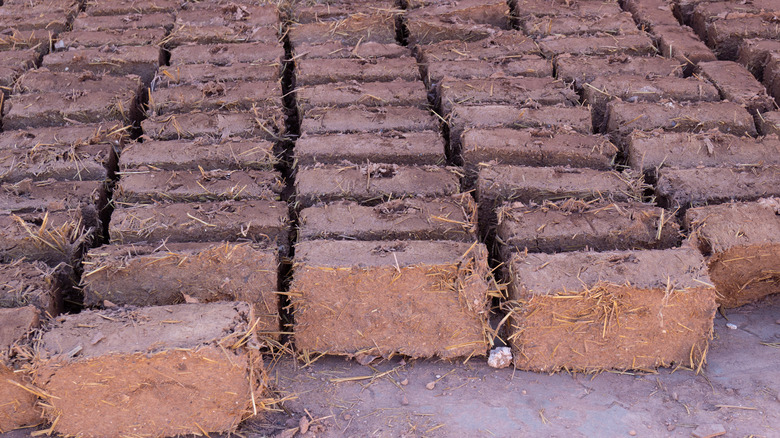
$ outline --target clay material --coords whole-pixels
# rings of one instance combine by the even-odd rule
[[[416,132],[389,132],[324,135],[302,135],[296,142],[294,152],[296,161],[299,166],[313,165],[318,163],[327,164],[336,164],[343,160],[355,163],[377,162],[407,165],[432,165],[444,163],[445,149],[444,141],[439,132],[430,131]]]
[[[780,166],[759,164],[744,166],[680,169],[666,168],[661,169],[656,187],[656,194],[661,204],[669,208],[674,208],[692,206],[698,206],[735,200],[749,201],[771,196],[780,196],[780,185],[776,184],[780,176]]]

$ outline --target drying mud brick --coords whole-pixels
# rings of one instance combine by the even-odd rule
[[[714,61],[717,59],[715,55],[696,35],[691,29],[686,26],[657,26],[652,30],[658,42],[660,53],[665,57],[672,58],[685,65],[687,69],[690,69],[700,62],[705,62]]]
[[[273,106],[272,107],[254,108],[250,111],[244,112],[199,112],[162,116],[155,116],[145,120],[141,124],[144,134],[151,139],[160,140],[193,139],[206,136],[214,141],[231,137],[240,138],[258,138],[268,140],[276,140],[284,136],[284,114],[281,107]]]
[[[405,57],[409,56],[410,52],[409,48],[393,43],[384,44],[373,42],[362,42],[358,45],[347,44],[339,41],[330,41],[319,43],[306,43],[293,46],[296,57],[300,57],[330,59],[362,59],[377,60],[381,59]]]
[[[213,19],[213,15],[199,11],[186,11],[187,16],[183,17],[181,11],[177,15],[177,19],[173,30],[166,39],[167,44],[172,47],[188,44],[214,44],[259,42],[271,44],[279,41],[278,29],[270,26],[254,26],[247,22],[241,22],[228,25],[194,23],[193,18],[204,17]],[[188,14],[196,14],[195,16]]]
[[[468,173],[476,173],[481,163],[494,161],[503,164],[529,166],[566,166],[610,170],[618,150],[606,137],[568,132],[559,132],[537,129],[518,130],[502,128],[476,129],[466,130],[462,136],[462,158]]]
[[[197,2],[184,4],[183,10],[177,12],[177,20],[198,26],[217,25],[246,25],[250,27],[265,27],[277,25],[279,19],[276,4],[252,4],[248,2],[244,4],[221,4],[217,7],[211,2]]]
[[[738,53],[738,62],[744,66],[758,79],[764,78],[764,72],[772,53],[780,53],[780,40],[752,39],[746,39],[740,45]]]
[[[203,84],[213,82],[234,82],[247,81],[251,82],[278,81],[281,76],[281,68],[278,62],[256,63],[239,63],[228,65],[202,64],[182,64],[160,67],[156,80],[159,87],[165,87],[177,84]]]
[[[561,81],[550,78],[520,77],[514,78],[477,79],[467,80],[453,80],[446,78],[441,81],[439,89],[441,102],[441,110],[443,114],[449,114],[454,106],[463,104],[472,106],[496,104],[518,104],[550,106],[554,105],[573,106],[579,103],[579,99],[574,90]]]
[[[176,66],[182,64],[211,64],[225,66],[238,63],[250,63],[263,65],[279,63],[284,55],[284,50],[280,44],[258,43],[243,43],[239,44],[186,45],[171,49],[170,66]]]
[[[26,179],[30,179],[38,181],[50,180],[69,181],[100,181],[107,180],[109,176],[107,164],[116,160],[111,156],[113,144],[109,143],[47,143],[43,142],[29,146],[23,145],[8,147],[0,147],[0,183],[16,183]],[[4,137],[10,137],[20,131],[10,131],[0,135]],[[0,144],[5,143],[0,139]]]
[[[404,106],[418,108],[426,108],[428,104],[427,93],[423,83],[419,81],[410,82],[406,81],[393,81],[391,82],[379,82],[357,83],[353,82],[315,85],[300,87],[296,90],[297,104],[302,111],[316,107],[324,107],[337,108],[355,105],[361,105],[367,107],[375,107]]]
[[[26,8],[16,8],[12,6],[7,6],[3,8],[3,13],[0,17],[0,28],[5,29],[14,29],[20,31],[36,29],[46,29],[55,34],[67,30],[68,24],[68,18],[64,11],[43,10],[39,8],[34,8],[30,10],[26,10]]]
[[[326,21],[337,21],[355,14],[367,14],[373,12],[391,11],[400,7],[399,3],[394,0],[378,0],[368,3],[337,0],[331,0],[326,3],[321,3],[309,2],[297,4],[295,8],[288,12],[291,20],[297,23],[306,23]]]
[[[490,25],[469,23],[462,23],[454,22],[435,17],[407,17],[405,23],[409,33],[408,42],[411,45],[425,45],[438,43],[446,41],[476,42],[490,38],[504,32],[503,30]]]
[[[277,246],[283,254],[288,246],[289,223],[287,205],[281,201],[258,200],[191,203],[138,204],[119,204],[112,216],[109,228],[110,241],[115,244],[177,242],[249,241],[263,244],[269,247]]]
[[[225,170],[187,170],[183,171],[151,170],[147,168],[140,168],[127,172],[123,172],[114,192],[114,202],[129,203],[183,202],[194,202],[261,199],[271,200],[277,198],[283,186],[279,175],[274,171],[240,170],[235,171]]]
[[[654,30],[660,26],[679,26],[677,19],[672,12],[670,3],[665,0],[627,0],[622,3],[623,8],[632,14],[634,19],[640,27],[650,29]]]
[[[458,194],[450,197],[430,199],[399,199],[386,202],[373,206],[363,206],[357,203],[345,201],[305,208],[299,213],[298,240],[312,240],[319,239],[376,241],[385,240],[447,240],[473,242],[477,240],[476,206],[470,194]]]
[[[780,165],[780,141],[776,135],[772,135],[757,139],[746,137],[739,137],[715,131],[699,134],[664,132],[659,129],[649,132],[635,131],[627,138],[626,151],[629,166],[637,171],[652,172],[662,167],[684,168],[750,165],[769,164]]]
[[[140,14],[136,13],[124,15],[108,15],[96,16],[81,14],[74,19],[72,25],[72,30],[95,31],[101,31],[115,29],[161,28],[167,30],[173,29],[174,15],[169,13],[160,12],[156,13]]]
[[[21,259],[5,264],[0,264],[0,308],[15,308],[27,306],[33,306],[45,316],[51,317],[59,315],[63,302],[63,291],[69,272],[66,266],[51,267],[40,261],[29,261]]]
[[[543,37],[551,35],[577,35],[602,34],[623,35],[640,33],[630,13],[623,12],[613,15],[606,15],[599,17],[582,18],[571,16],[538,17],[524,21],[522,28],[527,35],[538,37]]]
[[[404,165],[430,165],[443,164],[445,157],[445,147],[444,140],[439,132],[433,131],[411,132],[404,132],[385,131],[387,132],[346,134],[316,135],[303,134],[296,142],[294,153],[295,160],[299,166],[313,165],[318,163],[327,164],[335,164],[344,160],[355,163],[377,162],[382,163],[392,163]]]
[[[586,134],[592,132],[592,120],[590,111],[583,106],[563,107],[556,106],[550,107],[528,108],[506,105],[490,105],[480,106],[458,105],[453,108],[449,118],[450,147],[454,154],[460,154],[461,138],[465,130],[472,128],[492,128],[505,127],[517,129],[535,128],[578,132]]]
[[[164,12],[175,12],[180,8],[181,4],[175,0],[120,0],[108,2],[88,2],[86,6],[86,12],[93,16],[108,15],[145,14]]]
[[[739,46],[744,39],[753,39],[755,38],[780,40],[780,29],[771,17],[750,16],[746,16],[714,21],[707,24],[706,35],[708,43],[713,49],[719,59],[726,60],[736,60]]]
[[[372,132],[393,130],[402,132],[423,131],[435,131],[439,129],[439,122],[431,112],[425,109],[410,107],[368,107],[360,105],[343,108],[314,108],[305,112],[301,125],[301,132],[311,134]]]
[[[67,148],[76,148],[89,145],[104,144],[108,147],[114,146],[118,147],[127,140],[126,128],[120,124],[96,124],[94,125],[83,125],[10,131],[0,134],[0,149],[39,149],[47,146]]]
[[[699,74],[713,83],[717,88],[723,99],[743,105],[752,113],[772,111],[776,106],[772,98],[768,96],[765,87],[754,78],[752,74],[744,67],[734,61],[713,61],[711,62],[700,62],[697,67]]]
[[[253,412],[253,407],[261,411],[265,379],[261,361],[255,352],[254,319],[250,304],[229,302],[91,311],[63,317],[47,328],[37,347],[40,354],[35,363],[35,380],[47,395],[44,415],[55,433],[88,437],[118,437],[133,434],[161,436],[194,433],[234,431],[241,420]]]
[[[421,18],[435,18],[450,23],[483,24],[492,26],[501,29],[511,29],[510,24],[510,10],[508,2],[500,0],[461,0],[456,3],[438,2],[430,2],[423,7],[410,9],[406,14],[410,19]]]
[[[656,50],[650,37],[645,34],[641,34],[617,36],[611,35],[602,35],[575,37],[557,36],[546,37],[538,41],[540,49],[544,56],[549,58],[566,53],[583,56],[624,54],[634,56],[647,56],[655,54]]]
[[[427,72],[425,79],[429,86],[437,84],[446,77],[464,80],[502,76],[511,77],[525,76],[536,77],[551,77],[553,72],[552,62],[534,54],[508,56],[492,61],[476,59],[466,59],[455,61],[435,61],[428,64],[425,68]]]
[[[673,214],[655,206],[639,203],[587,203],[575,200],[547,202],[539,206],[526,206],[522,204],[504,204],[498,212],[497,238],[502,244],[501,252],[505,263],[509,261],[512,253],[529,252],[555,253],[586,250],[599,251],[645,249],[664,249],[674,247],[680,238],[679,229]]]
[[[763,135],[775,135],[780,136],[780,111],[773,111],[757,115],[757,119],[759,132]]]
[[[97,75],[88,71],[79,73],[52,71],[42,68],[29,71],[20,76],[14,88],[14,94],[27,93],[43,93],[47,92],[68,93],[74,94],[78,91],[88,93],[111,91],[118,96],[123,96],[129,93],[137,93],[141,92],[142,84],[139,77],[134,75],[129,75],[121,77]]]
[[[683,247],[678,249],[604,252],[579,252],[555,254],[516,254],[511,261],[512,280],[509,291],[510,299],[520,301],[510,320],[510,340],[517,369],[546,372],[562,370],[590,372],[607,369],[648,371],[658,367],[675,365],[700,370],[705,362],[717,304],[704,261],[696,249]]]
[[[58,48],[62,50],[68,50],[89,47],[101,47],[108,43],[117,46],[152,46],[162,44],[167,33],[165,29],[153,28],[151,29],[117,29],[101,31],[73,31],[64,33],[59,35],[56,43]]]
[[[304,44],[319,43],[331,41],[338,41],[352,45],[357,45],[366,42],[374,42],[384,44],[396,44],[396,14],[391,11],[387,11],[391,13],[373,13],[369,14],[357,13],[336,21],[326,21],[292,25],[289,30],[289,39],[294,48]]]
[[[409,56],[379,60],[363,59],[315,59],[304,57],[296,62],[296,82],[298,86],[306,86],[340,82],[356,81],[360,83],[371,82],[387,82],[398,80],[411,82],[420,80],[420,72],[415,59]]]
[[[273,149],[275,144],[265,140],[255,139],[251,141],[238,139],[230,139],[214,142],[207,138],[201,138],[193,140],[182,140],[162,141],[148,140],[141,142],[133,142],[124,147],[121,152],[120,171],[124,172],[143,167],[165,170],[190,170],[200,168],[210,170],[214,169],[233,170],[272,170],[277,161]]]
[[[89,251],[84,260],[84,272],[81,282],[85,306],[102,306],[105,300],[120,306],[153,306],[177,304],[188,302],[244,301],[252,305],[258,322],[256,328],[258,334],[279,332],[278,298],[276,291],[278,287],[278,257],[275,250],[270,250],[256,244],[219,242],[213,243],[167,243],[163,245],[108,245]]]
[[[708,256],[709,275],[717,290],[719,304],[725,307],[736,307],[759,299],[767,295],[780,292],[780,210],[780,198],[766,198],[752,203],[734,203],[690,209],[686,212],[685,221],[686,225],[691,231],[691,240]]]
[[[290,294],[295,314],[294,336],[297,348],[306,353],[322,352],[352,356],[366,355],[387,357],[398,354],[415,358],[436,356],[447,358],[485,355],[490,343],[487,324],[491,294],[486,248],[479,243],[402,241],[374,242],[342,241],[300,242],[296,247],[294,271]]]
[[[99,48],[88,48],[49,53],[43,58],[42,66],[52,71],[91,72],[98,74],[109,74],[122,76],[131,74],[139,76],[144,84],[149,84],[154,76],[160,63],[161,52],[158,46],[104,46]]]
[[[295,183],[297,203],[302,207],[307,207],[320,202],[328,202],[340,200],[349,200],[364,203],[376,203],[393,199],[413,197],[441,197],[457,194],[460,188],[459,177],[453,169],[433,166],[401,166],[393,164],[384,164],[371,163],[364,165],[331,165],[300,168]]]
[[[584,85],[582,92],[584,103],[592,106],[594,126],[602,126],[604,122],[604,116],[608,102],[615,99],[619,99],[628,102],[646,101],[655,102],[662,100],[669,100],[677,102],[711,102],[721,100],[717,89],[711,83],[695,78],[687,78],[665,77],[648,79],[642,75],[618,75],[602,76]]]
[[[778,51],[770,54],[767,60],[767,64],[763,78],[763,83],[766,87],[770,95],[774,97],[776,102],[780,102],[780,48]]]
[[[656,187],[656,194],[661,204],[671,208],[702,205],[726,202],[730,200],[752,201],[762,197],[780,196],[780,166],[774,165],[758,165],[683,169],[662,168],[659,173],[659,177]]]
[[[41,55],[37,50],[31,49],[24,50],[14,50],[0,51],[0,63],[3,67],[12,69],[14,71],[20,73],[29,69],[35,68],[41,60]]]
[[[701,2],[695,6],[690,19],[690,25],[695,31],[701,35],[705,35],[709,27],[714,21],[729,21],[738,20],[744,18],[758,18],[763,17],[771,19],[774,14],[780,10],[777,4],[771,0],[754,0],[749,3],[743,4],[738,4],[731,2],[715,1],[717,2]]]
[[[683,104],[672,102],[648,103],[629,103],[615,100],[609,103],[607,107],[607,131],[619,138],[623,138],[635,130],[641,130],[648,131],[659,128],[670,132],[701,132],[717,129],[722,132],[739,136],[743,135],[756,136],[757,132],[753,118],[743,106],[732,102],[704,102]]]
[[[16,372],[9,362],[9,355],[14,345],[25,340],[33,329],[38,327],[40,322],[39,312],[35,307],[27,306],[25,307],[4,309],[0,307],[0,401],[0,433],[28,426],[33,426],[40,423],[41,414],[36,406],[38,397],[32,392],[24,388],[30,383],[28,376],[20,372]]]
[[[214,111],[218,110],[239,112],[251,110],[253,108],[276,107],[282,108],[282,91],[280,82],[234,82],[208,81],[210,82],[195,85],[185,84],[156,89],[151,93],[149,101],[149,109],[152,115],[161,115],[183,113],[198,111]]]
[[[452,40],[442,41],[435,44],[415,47],[418,59],[424,69],[427,64],[431,65],[445,61],[480,60],[494,62],[504,62],[530,54],[540,54],[539,48],[531,37],[513,32],[503,32],[486,39],[475,41]]]
[[[98,123],[117,122],[130,124],[134,108],[135,98],[134,93],[119,94],[112,92],[91,92],[76,91],[67,93],[40,93],[13,95],[5,102],[3,114],[3,128],[7,130],[56,126],[77,123]]]
[[[584,1],[566,4],[565,2],[550,2],[542,0],[509,0],[513,7],[513,14],[522,22],[534,17],[545,16],[573,16],[586,18],[607,15],[614,15],[622,12],[620,5],[616,2]]]
[[[562,55],[555,58],[555,63],[557,78],[568,83],[573,83],[576,89],[581,89],[585,83],[591,82],[602,75],[609,74],[642,75],[648,77],[682,77],[683,71],[677,61],[656,56],[650,57],[637,57],[624,55],[604,56],[595,57],[589,56],[580,56]]]
[[[585,201],[597,200],[624,201],[641,198],[643,185],[642,180],[631,175],[614,171],[603,171],[581,168],[555,167],[534,167],[503,165],[483,166],[479,173],[476,192],[479,205],[479,221],[483,232],[491,232],[496,222],[496,208],[506,202],[516,201],[526,204],[575,198]]]
[[[58,34],[52,31],[45,29],[19,30],[15,29],[5,29],[2,35],[0,35],[0,50],[6,51],[11,50],[31,49],[42,53],[49,49],[55,38],[59,38]]]

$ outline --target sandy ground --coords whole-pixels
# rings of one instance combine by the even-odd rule
[[[466,436],[475,437],[543,436],[548,437],[630,437],[681,437],[704,436],[705,428],[725,430],[728,437],[780,437],[780,295],[775,295],[760,302],[725,312],[728,319],[718,314],[706,369],[700,376],[685,370],[660,370],[657,374],[603,373],[596,375],[542,374],[516,371],[511,368],[497,370],[489,368],[483,360],[471,360],[467,363],[413,360],[407,363],[399,359],[366,366],[336,357],[323,358],[304,368],[287,356],[272,366],[271,375],[278,396],[287,398],[282,411],[247,421],[237,435],[249,437],[277,436],[334,437]],[[31,428],[0,435],[17,438],[30,436]],[[302,417],[310,421],[309,431],[302,436],[298,430]]]

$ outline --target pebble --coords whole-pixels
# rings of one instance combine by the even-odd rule
[[[732,330],[736,330],[738,328],[737,325],[736,325],[732,323],[727,323],[726,326],[727,327]]]
[[[433,390],[435,387],[437,382],[433,381],[426,384],[426,388],[429,390]]]
[[[404,396],[401,401],[401,405],[405,405],[403,406],[409,405],[409,401],[407,397],[405,396]]]
[[[527,393],[527,391],[525,390],[523,390],[521,391],[522,395],[526,395]]]
[[[693,438],[713,438],[727,434],[724,426],[720,424],[704,424],[696,427],[691,434]]]
[[[631,430],[627,433],[631,436],[635,436],[637,435],[637,431],[635,430]]]
[[[400,383],[400,384],[404,386],[408,385],[409,381],[408,378],[403,379]]]

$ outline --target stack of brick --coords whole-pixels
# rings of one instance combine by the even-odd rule
[[[120,153],[118,179],[113,195],[114,208],[108,232],[109,244],[91,251],[85,256],[82,283],[85,306],[121,305],[152,306],[187,302],[242,301],[251,303],[258,321],[254,329],[264,335],[279,337],[278,265],[281,257],[287,255],[289,234],[287,205],[279,199],[284,185],[280,173],[275,170],[277,150],[285,135],[281,82],[281,61],[284,52],[277,34],[278,17],[276,7],[212,1],[186,4],[184,9],[169,17],[174,27],[165,42],[171,48],[170,64],[161,68],[151,85],[142,141],[128,143]]]
[[[296,62],[296,97],[302,132],[294,147],[296,170],[296,205],[301,209],[290,296],[294,309],[296,346],[304,355],[316,352],[354,356],[366,364],[378,356],[447,357],[485,355],[490,341],[488,321],[490,294],[487,252],[484,245],[476,243],[476,208],[470,195],[460,193],[459,175],[446,165],[445,146],[436,117],[430,112],[426,90],[411,50],[398,44],[401,11],[388,2],[379,4],[353,1],[297,8],[291,15],[300,22],[291,25],[289,36]]]

